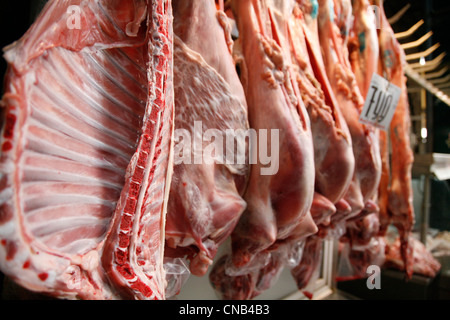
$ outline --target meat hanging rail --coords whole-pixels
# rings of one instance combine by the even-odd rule
[[[442,52],[432,60],[427,61],[426,58],[434,52],[441,46],[437,43],[423,51],[410,54],[406,56],[407,62],[405,68],[405,74],[425,89],[449,106],[450,106],[450,75],[444,76],[448,69],[446,66],[437,71],[435,71],[439,66],[444,58],[447,54],[446,52]],[[433,34],[432,29],[418,39],[410,42],[405,42],[404,39],[414,35],[424,24],[424,20],[422,19],[407,30],[395,33],[395,37],[399,40],[403,49],[414,49],[425,43]],[[391,24],[394,24],[400,21],[402,16],[403,16],[411,6],[407,5],[394,15],[395,19],[390,20]],[[420,62],[411,62],[418,60]]]

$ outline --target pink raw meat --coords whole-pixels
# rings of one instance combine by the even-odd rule
[[[204,159],[198,163],[193,163],[197,156],[194,149],[188,152],[189,163],[175,163],[174,172],[169,199],[166,231],[167,255],[173,257],[188,257],[190,261],[190,272],[198,276],[204,275],[215,256],[218,248],[231,233],[246,206],[242,196],[245,189],[249,172],[248,145],[244,138],[235,134],[240,131],[245,134],[248,130],[247,107],[243,89],[237,74],[232,54],[231,28],[223,11],[217,11],[213,1],[209,0],[174,0],[174,30],[175,36],[174,53],[175,113],[175,130],[182,130],[194,140],[198,138],[194,134],[203,134],[212,129],[219,133],[222,141],[224,158],[233,154],[235,146],[239,151],[227,164],[225,159],[217,159],[207,164]],[[206,151],[210,142],[205,140],[200,140],[200,152]],[[195,121],[201,121],[202,131],[195,133]],[[233,137],[233,145],[229,148],[226,140]],[[244,160],[238,163],[239,156]]]
[[[250,127],[256,129],[280,129],[278,149],[270,152],[279,152],[280,162],[279,170],[274,175],[260,175],[261,162],[252,166],[249,184],[244,197],[248,205],[232,234],[232,250],[229,256],[222,257],[214,267],[210,275],[210,280],[217,291],[222,297],[230,299],[245,299],[254,297],[271,286],[286,262],[286,251],[289,255],[308,236],[316,232],[317,228],[311,216],[310,210],[314,194],[314,153],[309,118],[293,77],[286,26],[282,14],[277,13],[289,9],[285,2],[238,0],[232,2],[234,16],[237,22],[239,33],[238,42],[242,49],[241,78],[247,99]]]
[[[351,16],[352,8],[349,0],[319,0],[319,35],[326,71],[332,88],[350,131],[352,138],[355,161],[355,172],[351,185],[344,199],[352,206],[352,213],[344,218],[348,219],[360,214],[363,208],[365,214],[379,210],[372,198],[376,195],[380,178],[381,168],[381,163],[377,130],[359,122],[359,116],[364,104],[364,99],[360,91],[354,74],[350,64],[347,46],[347,40],[350,29],[349,20]]]
[[[7,48],[5,54],[9,67],[2,104],[5,108],[5,124],[1,137],[2,151],[1,160],[0,268],[4,273],[25,288],[63,298],[100,299],[133,298],[142,299],[163,299],[165,283],[162,260],[164,232],[164,216],[168,189],[166,182],[170,180],[170,160],[173,116],[173,92],[171,62],[171,14],[170,1],[98,1],[50,1],[36,21],[22,39]],[[79,26],[69,24],[68,7],[73,5],[79,8]]]
[[[404,73],[405,58],[405,54],[394,34],[385,14],[382,0],[373,0],[371,4],[379,6],[381,23],[379,33],[379,37],[380,55],[380,62],[379,73],[400,88],[402,92],[390,126],[390,140],[392,148],[392,154],[389,165],[390,167],[390,183],[387,190],[386,211],[390,220],[398,229],[400,236],[402,258],[405,266],[406,275],[411,278],[413,271],[413,247],[410,243],[410,235],[415,222],[413,202],[412,179],[411,175],[414,158],[410,142],[410,129],[411,123],[408,96],[406,84],[406,77]]]

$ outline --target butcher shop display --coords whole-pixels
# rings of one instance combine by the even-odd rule
[[[255,298],[274,285],[283,270],[288,269],[297,288],[311,298],[311,287],[319,275],[325,240],[338,242],[342,265],[350,266],[341,278],[365,277],[367,267],[374,264],[401,270],[409,280],[415,272],[434,278],[440,267],[425,247],[412,238],[414,215],[411,174],[413,155],[409,139],[411,121],[404,70],[405,56],[385,15],[381,0],[49,0],[25,34],[3,50],[8,66],[1,103],[0,212],[0,270],[6,278],[26,290],[59,299],[108,300],[163,300],[176,297],[189,277],[205,277],[220,299],[245,300]],[[360,120],[370,93],[373,76],[381,76],[402,91],[389,128],[385,129]],[[384,239],[390,226],[399,231],[395,242]],[[379,8],[380,24],[378,29],[371,6]]]

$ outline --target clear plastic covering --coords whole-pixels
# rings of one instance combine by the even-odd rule
[[[374,237],[366,244],[360,245],[356,244],[352,245],[348,242],[340,243],[340,252],[336,279],[340,281],[364,278],[368,276],[368,268],[371,266],[377,266],[381,268],[384,264],[385,260],[385,242],[383,237]]]
[[[170,258],[166,257],[164,260],[164,267],[166,275],[166,299],[172,298],[178,294],[183,286],[189,278],[191,273],[190,272],[186,260],[181,258]]]
[[[243,267],[238,267],[234,265],[232,261],[230,248],[228,248],[227,254],[223,255],[215,264],[210,275],[210,280],[217,296],[221,299],[230,299],[234,300],[251,299],[271,288],[276,283],[285,267],[292,268],[298,265],[302,259],[305,243],[304,239],[297,241],[287,241],[263,251],[254,256],[253,260]]]

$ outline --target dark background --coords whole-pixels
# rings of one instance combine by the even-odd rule
[[[0,79],[1,77],[0,87],[3,93],[3,79],[7,66],[3,56],[3,48],[6,46],[11,44],[23,36],[35,18],[43,4],[47,0],[2,0],[0,3],[0,48],[1,52],[0,65]]]
[[[392,17],[395,13],[401,10],[405,5],[410,4],[410,7],[399,21],[391,26],[395,32],[401,32],[407,30],[422,19],[426,22],[410,37],[400,40],[403,42],[410,42],[418,39],[430,31],[434,32],[432,37],[422,45],[416,49],[410,49],[406,50],[406,54],[423,51],[435,44],[439,43],[440,47],[425,59],[428,61],[445,52],[447,53],[443,61],[436,69],[431,72],[440,70],[446,66],[450,66],[450,1],[446,0],[419,0],[413,1],[409,0],[387,0],[385,3],[385,10],[388,17]],[[428,120],[429,132],[433,135],[430,138],[430,145],[427,149],[428,152],[443,153],[450,153],[450,107],[437,98],[429,94],[427,106],[428,106]],[[448,72],[442,76],[447,76],[450,72]],[[414,63],[419,61],[410,61]]]

